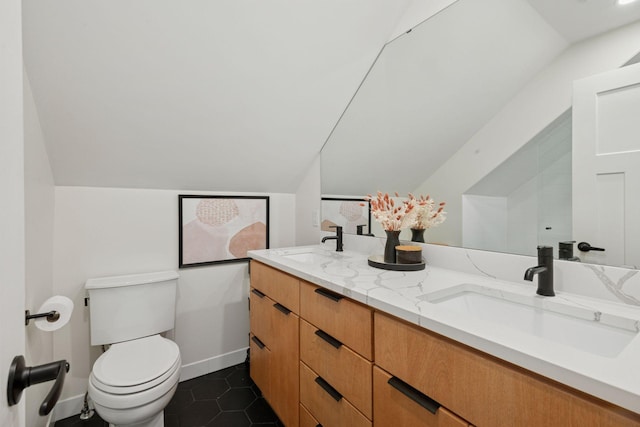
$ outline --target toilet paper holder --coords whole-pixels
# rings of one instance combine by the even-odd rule
[[[44,313],[30,314],[30,310],[25,310],[25,326],[28,326],[31,319],[41,318],[45,317],[46,318],[48,322],[54,322],[60,319],[60,313],[54,310],[49,312]]]

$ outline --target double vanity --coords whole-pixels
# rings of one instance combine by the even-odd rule
[[[398,272],[369,267],[366,253],[347,251],[337,252],[324,245],[252,251],[250,307],[251,323],[251,376],[286,426],[350,425],[357,426],[540,426],[547,425],[640,426],[640,307],[560,292],[554,297],[536,296],[534,287],[428,265],[424,271]]]

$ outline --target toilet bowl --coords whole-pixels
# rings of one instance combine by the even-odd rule
[[[98,414],[113,427],[164,427],[164,409],[174,395],[180,376],[181,361],[179,348],[176,343],[159,335],[174,328],[178,274],[174,271],[158,272],[89,279],[84,286],[89,295],[91,342],[93,346],[111,344],[110,348],[96,360],[89,378],[88,392]]]
[[[164,425],[164,409],[174,395],[180,375],[181,358],[178,346],[173,342],[157,334],[149,337],[141,338],[112,345],[95,363],[89,379],[89,394],[99,415],[113,426],[160,427]]]

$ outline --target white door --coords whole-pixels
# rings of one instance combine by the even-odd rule
[[[0,427],[25,427],[24,395],[19,405],[9,406],[7,399],[7,380],[9,368],[13,357],[25,353],[25,336],[24,313],[25,284],[24,187],[22,83],[21,1],[17,0],[2,0],[0,4],[0,195]]]
[[[583,261],[602,264],[640,267],[640,173],[640,63],[575,81],[573,91],[573,236],[576,241],[589,243],[593,247],[604,248],[603,252],[593,251],[576,253]]]

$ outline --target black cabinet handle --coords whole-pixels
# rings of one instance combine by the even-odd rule
[[[325,380],[321,377],[319,376],[315,378],[315,382],[329,394],[332,398],[338,402],[344,397]]]
[[[396,377],[393,377],[388,380],[388,384],[390,385],[410,399],[412,400],[433,414],[435,414],[441,405],[421,392],[411,386],[403,381]]]
[[[338,340],[325,332],[319,329],[318,328],[315,332],[315,336],[316,335],[337,349],[341,347],[342,343]]]
[[[258,297],[263,298],[266,296],[265,294],[256,289],[252,289],[251,292],[258,296]]]
[[[291,310],[290,310],[284,306],[278,303],[273,304],[273,306],[281,312],[286,315],[289,315],[291,312]]]
[[[583,252],[596,251],[605,251],[605,248],[593,247],[587,242],[579,242],[577,246],[578,249]]]
[[[54,384],[42,403],[39,409],[39,416],[45,416],[49,414],[57,402],[61,394],[66,374],[70,370],[70,365],[66,360],[62,360],[50,363],[32,367],[26,366],[24,357],[21,355],[14,358],[10,368],[8,380],[7,395],[9,407],[19,402],[23,390],[32,385],[53,380],[55,380]]]
[[[265,345],[261,340],[254,336],[251,337],[251,338],[254,343],[261,349],[262,349],[266,346]]]
[[[344,296],[328,291],[322,288],[316,288],[314,292],[318,294],[334,301],[338,302],[345,297]]]

